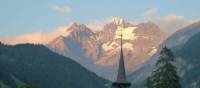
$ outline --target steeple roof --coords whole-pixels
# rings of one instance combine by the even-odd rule
[[[126,74],[124,62],[123,49],[123,44],[122,39],[123,35],[121,35],[121,47],[120,56],[119,60],[120,58],[119,62],[119,66],[118,70],[117,79],[112,85],[114,86],[118,86],[120,88],[122,86],[123,86],[127,87],[131,85],[126,79]]]
[[[125,82],[126,80],[126,75],[124,63],[123,49],[123,45],[122,47],[123,44],[122,39],[123,35],[121,35],[121,49],[120,53],[119,66],[118,70],[117,81],[120,82]]]

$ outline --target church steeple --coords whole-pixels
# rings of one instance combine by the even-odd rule
[[[124,63],[123,49],[122,42],[122,36],[124,35],[121,35],[121,48],[120,55],[119,66],[118,70],[117,81],[124,82],[122,81],[126,81],[126,75]]]
[[[121,33],[121,48],[120,52],[119,65],[117,77],[117,80],[111,85],[115,88],[127,88],[132,84],[130,83],[126,80],[126,74],[124,62],[123,49],[123,44],[122,39],[123,35]]]

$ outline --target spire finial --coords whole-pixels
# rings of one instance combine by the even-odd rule
[[[122,47],[123,43],[123,34],[121,34],[121,51],[122,49],[123,45]]]
[[[121,35],[120,33],[121,39],[121,51],[123,47],[123,45],[122,47],[123,43],[123,32],[121,28]]]

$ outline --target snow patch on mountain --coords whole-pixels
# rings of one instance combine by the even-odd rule
[[[108,43],[104,43],[102,46],[103,50],[106,51],[112,50],[115,49],[119,49],[120,48],[120,44],[119,44],[116,42],[106,42]],[[128,49],[133,50],[133,44],[127,42],[123,44],[123,48],[124,48]]]
[[[118,39],[121,38],[121,33],[123,35],[123,39],[128,40],[133,40],[137,39],[138,36],[135,35],[135,29],[136,31],[137,27],[129,27],[125,28],[118,26],[117,30],[116,30],[114,39]]]
[[[128,43],[123,44],[123,48],[133,50],[134,48],[133,49],[133,44],[126,42]]]
[[[152,47],[152,49],[150,53],[147,55],[152,56],[157,52],[157,48],[156,47]]]
[[[103,50],[106,51],[115,49],[120,46],[119,45],[119,44],[115,42],[106,42],[108,43],[104,43],[102,46]]]

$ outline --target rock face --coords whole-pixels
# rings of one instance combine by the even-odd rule
[[[133,71],[138,68],[144,63],[149,60],[149,56],[150,57],[157,51],[157,47],[166,39],[167,35],[167,34],[161,31],[158,27],[158,26],[151,22],[148,22],[135,25],[130,23],[129,22],[119,18],[113,18],[113,20],[105,25],[101,31],[95,33],[89,28],[86,25],[82,24],[75,24],[75,23],[69,27],[69,28],[65,31],[70,33],[69,34],[65,36],[60,36],[51,41],[47,46],[52,50],[62,55],[70,57],[85,67],[103,77],[108,78],[112,80],[115,75],[113,75],[116,70],[117,64],[118,64],[120,44],[120,38],[121,32],[123,35],[123,46],[125,57],[126,68],[127,68],[129,72]]]
[[[176,57],[176,61],[175,65],[177,66],[177,70],[181,78],[182,87],[185,88],[199,88],[199,75],[195,75],[200,72],[200,71],[196,69],[199,68],[199,63],[198,63],[200,60],[198,54],[197,56],[197,52],[199,52],[200,48],[199,43],[200,43],[198,39],[199,39],[200,27],[200,22],[196,22],[182,29],[181,29],[173,34],[167,39],[162,43],[160,47],[167,46],[167,47],[172,49]],[[136,71],[129,75],[130,81],[131,79],[134,86],[135,84],[134,88],[144,88],[145,82],[148,76],[150,75],[154,68],[156,61],[157,61],[160,49],[158,49],[158,52],[157,52],[152,56],[150,60],[145,63],[141,68],[136,70]]]

